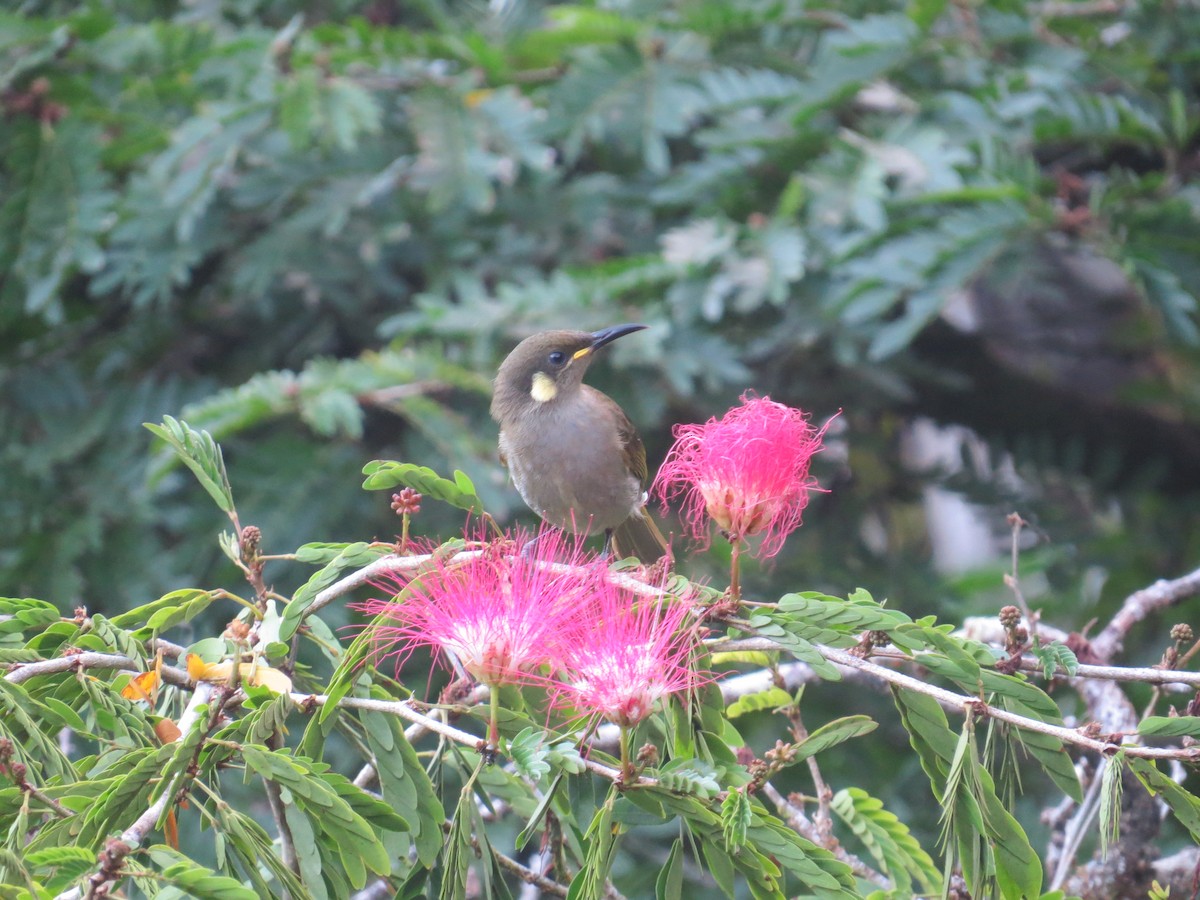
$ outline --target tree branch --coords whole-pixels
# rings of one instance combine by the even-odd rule
[[[1102,660],[1110,660],[1123,649],[1124,639],[1133,626],[1153,613],[1200,593],[1200,568],[1174,579],[1163,579],[1128,596],[1118,612],[1104,629],[1091,642],[1091,648]]]
[[[102,886],[119,878],[121,866],[126,856],[143,843],[174,798],[164,790],[157,800],[153,803],[116,839],[109,841],[101,855],[101,868],[87,879],[87,889],[72,888],[57,895],[56,900],[78,900],[95,895]],[[187,734],[195,725],[201,714],[207,710],[207,703],[217,692],[216,686],[201,682],[197,685],[177,724],[181,734]]]
[[[790,802],[769,780],[763,786],[763,792],[772,802],[789,827],[801,835],[830,851],[839,859],[848,865],[857,876],[871,882],[887,892],[893,888],[891,880],[865,863],[860,858],[846,850],[839,842],[827,835],[823,835],[798,806]]]
[[[1077,730],[1042,722],[990,706],[986,708],[986,715],[1018,727],[1052,736],[1064,742],[1109,756],[1119,749],[1125,749],[1127,756],[1151,759],[1167,759],[1200,760],[1200,747],[1186,747],[1164,748],[1124,745],[1112,740],[1102,740],[1089,737]],[[845,651],[818,645],[821,653],[832,662],[869,673],[889,683],[921,693],[957,707],[964,713],[980,708],[980,700],[976,697],[959,694],[927,683],[918,679],[859,658]]]
[[[94,669],[124,669],[136,673],[140,672],[140,662],[118,654],[111,654],[89,651],[35,662],[14,664],[3,677],[9,683],[18,684],[38,676],[75,670]],[[192,682],[185,672],[179,669],[163,665],[161,672],[164,681],[182,687],[190,687]]]

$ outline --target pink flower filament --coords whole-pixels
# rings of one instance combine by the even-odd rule
[[[743,395],[742,405],[731,410],[720,420],[714,418],[703,424],[680,425],[675,428],[676,440],[656,478],[654,492],[665,501],[682,495],[684,518],[694,538],[707,542],[710,518],[733,542],[766,533],[759,553],[766,558],[777,553],[787,535],[799,525],[811,491],[818,487],[809,474],[810,459],[821,449],[825,428],[814,429],[803,412],[764,398]]]
[[[594,714],[628,728],[649,716],[662,698],[695,685],[698,679],[691,666],[697,633],[685,623],[690,606],[677,600],[668,605],[644,599],[636,600],[611,584],[591,598],[585,627],[578,628],[563,648],[563,683],[556,693],[557,705],[570,706],[584,714]]]
[[[362,606],[368,614],[386,613],[388,622],[377,628],[376,645],[383,655],[397,655],[403,661],[419,645],[456,656],[469,674],[486,684],[497,685],[542,679],[535,671],[554,660],[561,633],[579,616],[579,597],[590,575],[580,548],[548,534],[538,541],[533,554],[522,554],[519,540],[515,552],[510,542],[504,553],[494,545],[468,561],[438,560],[434,569],[417,576],[400,578],[397,587],[407,587],[407,593],[398,600],[373,600]],[[566,548],[572,566],[555,567],[548,563]]]

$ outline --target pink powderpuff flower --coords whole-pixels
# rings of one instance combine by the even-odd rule
[[[583,716],[596,715],[627,729],[653,713],[656,703],[671,694],[697,687],[704,679],[692,669],[693,654],[698,644],[697,625],[688,618],[693,605],[676,599],[669,601],[635,597],[610,582],[594,586],[583,615],[564,641],[561,650],[559,684],[554,690],[554,706],[573,709]]]
[[[668,500],[682,496],[684,521],[694,538],[706,546],[709,540],[708,518],[715,522],[735,545],[751,536],[765,534],[757,555],[766,559],[778,553],[787,535],[799,525],[811,491],[820,489],[809,473],[811,459],[820,449],[828,423],[819,430],[810,425],[804,412],[770,400],[744,393],[741,406],[733,408],[719,421],[715,417],[703,424],[677,425],[674,430],[675,441],[656,477],[651,491],[666,505]]]
[[[585,555],[579,540],[568,540],[559,532],[546,529],[532,544],[525,533],[493,542],[469,559],[435,557],[432,570],[394,575],[384,587],[395,592],[390,599],[372,599],[358,607],[369,616],[385,615],[385,621],[376,627],[376,650],[381,658],[397,656],[401,665],[415,648],[425,646],[440,654],[452,654],[473,677],[490,686],[546,680],[536,671],[555,660],[561,634],[580,616],[580,600],[590,581],[605,578],[603,569],[593,556]]]

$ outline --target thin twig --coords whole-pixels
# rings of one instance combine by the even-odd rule
[[[286,818],[286,811],[280,784],[272,779],[264,779],[264,785],[269,807],[279,835],[281,847],[281,857],[285,865],[295,874],[300,875],[300,864],[291,830]],[[266,744],[270,750],[278,750],[281,743],[278,734],[273,734]]]
[[[830,805],[833,793],[824,779],[814,753],[806,761],[813,782],[817,805],[817,812],[813,819],[813,825],[823,847],[832,841],[832,818],[830,814]],[[790,722],[794,740],[798,745],[809,737],[809,733],[803,723],[798,704],[793,703],[787,710],[787,716]]]
[[[1007,517],[1011,530],[1011,573],[1005,574],[1004,583],[1010,588],[1028,626],[1030,640],[1037,646],[1037,622],[1029,607],[1020,585],[1019,576],[1019,562],[1020,536],[1022,529],[1028,524],[1018,513],[1014,512]]]
[[[1154,612],[1200,593],[1200,568],[1176,579],[1163,579],[1128,596],[1117,613],[1108,624],[1091,642],[1091,649],[1101,659],[1109,660],[1122,650],[1125,637],[1133,626]]]
[[[461,705],[471,707],[487,701],[490,695],[490,690],[487,685],[480,684],[475,686],[467,696],[460,701]],[[361,788],[366,788],[377,779],[377,771],[372,764],[366,763],[359,771],[353,780],[355,785]],[[405,729],[404,734],[408,743],[412,744],[430,732],[424,723],[414,722]],[[441,721],[448,721],[445,710],[433,710],[432,719],[442,715]]]
[[[1094,774],[1082,801],[1071,818],[1062,830],[1063,843],[1051,881],[1050,891],[1061,887],[1071,872],[1079,847],[1087,833],[1090,825],[1099,810],[1099,803],[1105,769],[1111,764],[1111,760],[1103,758]]]
[[[1052,736],[1066,743],[1109,756],[1119,749],[1124,749],[1127,756],[1151,759],[1170,759],[1193,760],[1200,759],[1200,747],[1161,748],[1121,744],[1117,739],[1103,740],[1090,737],[1077,730],[1044,722],[1015,714],[1001,708],[988,706],[984,712],[990,717],[1028,730]],[[818,645],[820,652],[831,662],[869,673],[891,684],[921,693],[957,707],[964,713],[978,710],[981,704],[978,697],[960,694],[932,685],[913,677],[859,658],[845,651]]]
[[[57,895],[56,900],[75,900],[96,894],[103,886],[119,877],[120,865],[126,855],[143,843],[169,805],[176,798],[164,790],[157,800],[153,803],[117,838],[109,842],[103,855],[107,857],[101,869],[88,878],[86,891],[78,887],[72,888]],[[217,694],[218,686],[202,682],[197,685],[177,724],[181,734],[187,734],[194,726],[206,704]]]
[[[769,780],[763,786],[763,792],[772,802],[789,827],[802,836],[829,850],[840,860],[848,865],[856,875],[880,887],[885,891],[891,890],[892,884],[888,878],[865,863],[858,857],[848,851],[829,835],[823,835],[798,806],[790,802]]]
[[[10,683],[18,684],[38,676],[75,670],[96,669],[125,669],[136,673],[141,671],[141,663],[123,655],[94,652],[89,651],[45,660],[14,664],[2,678]],[[163,665],[161,672],[164,681],[182,687],[189,687],[193,684],[185,671]]]
[[[553,880],[525,866],[513,859],[501,853],[493,848],[493,857],[500,866],[516,874],[522,881],[536,886],[544,892],[565,898],[568,894],[569,887]]]

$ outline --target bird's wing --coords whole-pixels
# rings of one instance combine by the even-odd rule
[[[645,449],[642,440],[633,425],[623,411],[619,411],[618,424],[618,434],[627,467],[632,474],[636,476],[643,489],[647,487],[648,475],[648,468]]]

